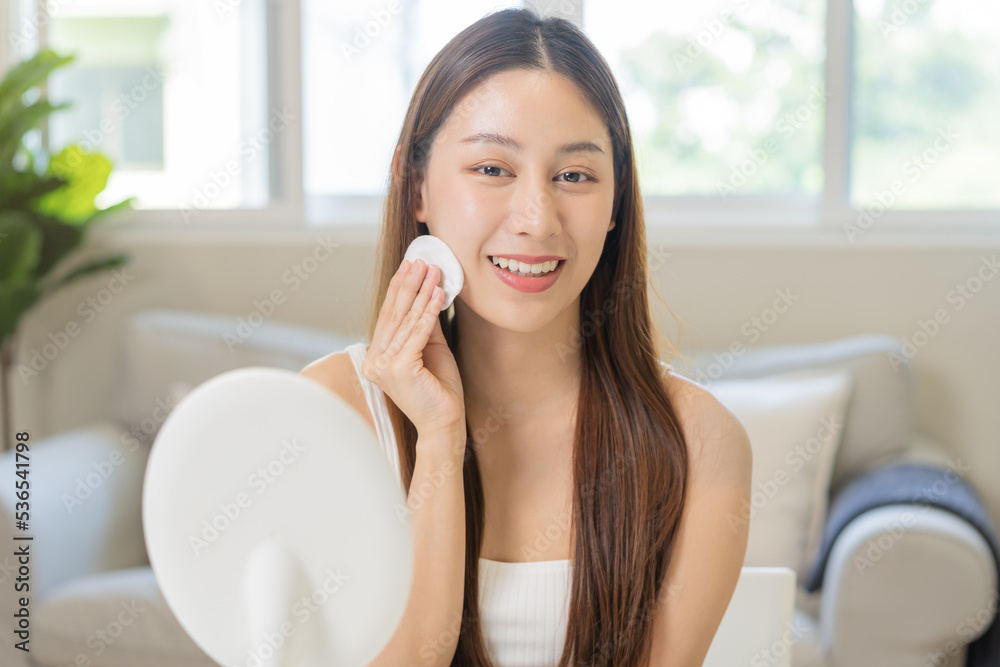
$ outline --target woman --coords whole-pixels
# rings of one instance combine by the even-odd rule
[[[373,426],[405,489],[415,540],[415,579],[400,628],[373,665],[578,665],[678,667],[701,665],[737,582],[748,539],[745,522],[729,522],[750,494],[751,454],[746,433],[736,418],[703,388],[670,372],[656,349],[646,294],[645,233],[631,136],[620,92],[606,63],[583,33],[565,20],[512,9],[488,15],[453,38],[429,64],[413,95],[395,152],[377,255],[377,282],[367,339],[302,370],[348,400]],[[421,233],[439,237],[456,253],[465,273],[464,289],[444,312],[440,268],[401,261],[410,242]]]

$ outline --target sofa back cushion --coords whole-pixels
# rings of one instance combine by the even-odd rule
[[[347,347],[356,338],[272,321],[250,322],[240,318],[180,310],[154,309],[135,314],[127,320],[117,362],[116,387],[112,408],[113,416],[143,442],[151,444],[170,411],[186,393],[203,382],[225,371],[251,366],[277,367],[297,372],[316,359]]]
[[[753,378],[807,368],[846,370],[851,374],[853,387],[846,412],[843,437],[837,452],[831,482],[831,492],[835,493],[852,475],[893,459],[902,454],[907,447],[912,428],[911,365],[900,340],[886,335],[868,334],[816,343],[747,347],[735,342],[730,348],[689,354],[670,360],[677,373],[702,384],[719,379]]]
[[[851,375],[846,371],[828,371],[809,368],[757,378],[721,379],[706,385],[716,398],[741,421],[752,445],[753,467],[751,496],[738,513],[730,513],[726,518],[731,528],[749,525],[749,537],[744,566],[788,567],[796,571],[799,582],[804,579],[819,547],[828,503],[827,495],[833,466],[843,433],[844,415],[851,391]]]

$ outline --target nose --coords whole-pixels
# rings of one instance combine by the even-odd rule
[[[527,232],[539,238],[546,238],[561,231],[561,224],[558,213],[558,202],[550,188],[551,184],[545,175],[537,177],[520,177],[515,196],[514,213],[511,217],[514,233]]]

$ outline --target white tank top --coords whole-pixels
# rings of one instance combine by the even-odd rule
[[[572,560],[560,560],[529,562],[504,562],[479,558],[479,593],[481,625],[487,650],[496,667],[556,667],[565,644],[572,565]],[[363,376],[361,367],[366,355],[366,344],[362,341],[345,348],[352,361],[374,421],[379,442],[402,487],[402,480],[397,444],[382,389]],[[668,370],[673,370],[671,365],[661,360],[660,364]]]
[[[479,558],[479,586],[480,620],[487,651],[496,667],[556,667],[563,650],[568,615],[569,589],[572,564],[570,560],[527,562],[504,562]],[[358,342],[345,348],[353,363],[374,421],[379,442],[402,487],[402,479],[396,439],[382,390],[363,375],[361,365],[366,355],[366,343]]]

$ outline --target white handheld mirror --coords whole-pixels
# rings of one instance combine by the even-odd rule
[[[166,602],[192,640],[214,660],[225,667],[367,666],[394,635],[408,600],[413,571],[413,537],[404,494],[369,425],[345,401],[310,378],[277,368],[251,367],[221,373],[196,387],[174,408],[157,435],[147,463],[142,498],[143,528],[151,566]]]

